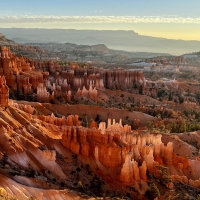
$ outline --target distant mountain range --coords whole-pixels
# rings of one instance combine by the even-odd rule
[[[6,36],[6,37],[19,43],[72,43],[86,45],[90,45],[105,44],[108,48],[113,49],[129,51],[134,52],[146,52],[163,53],[167,53],[175,55],[181,55],[186,53],[197,52],[200,50],[200,41],[192,41],[176,40],[146,36],[139,35],[133,31],[129,31],[119,30],[115,31],[109,30],[85,30],[63,29],[35,29],[13,28],[0,28],[0,32]]]
[[[155,57],[160,56],[171,56],[168,54],[159,53],[137,52],[128,52],[120,50],[115,50],[109,49],[106,45],[102,44],[94,45],[79,45],[71,43],[28,43],[20,44],[6,38],[4,35],[0,34],[0,46],[9,46],[14,53],[38,60],[49,60],[70,61],[87,62],[89,61],[93,63],[100,64],[128,64],[132,63],[138,59],[142,59]]]

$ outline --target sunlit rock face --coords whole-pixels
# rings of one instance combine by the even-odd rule
[[[105,123],[99,123],[99,129],[88,129],[81,127],[69,127],[64,131],[61,143],[77,155],[96,160],[96,162],[100,162],[103,166],[112,171],[119,171],[117,182],[118,180],[125,185],[130,185],[143,181],[148,182],[147,174],[147,170],[159,177],[158,170],[158,166],[167,166],[169,169],[169,175],[171,175],[172,180],[177,180],[184,183],[188,183],[193,186],[200,187],[199,182],[200,175],[199,171],[191,174],[192,169],[197,170],[196,166],[199,161],[195,160],[190,160],[184,157],[178,156],[173,152],[173,145],[170,141],[166,146],[161,142],[162,135],[147,134],[142,136],[139,134],[133,134],[130,128],[121,125],[121,123],[115,123],[115,119],[112,124],[109,118],[107,128]],[[169,183],[168,187],[173,187],[171,183]]]
[[[40,103],[34,103],[30,105],[19,104],[11,101],[6,110],[0,110],[0,114],[1,118],[0,123],[0,158],[2,159],[6,154],[11,165],[14,164],[24,169],[31,169],[39,173],[47,170],[55,177],[62,180],[66,179],[66,175],[57,161],[58,152],[64,156],[66,151],[70,150],[71,154],[77,156],[77,160],[81,160],[86,164],[91,165],[91,170],[93,170],[100,176],[107,181],[115,185],[119,184],[123,187],[133,187],[143,195],[148,188],[149,177],[148,173],[153,174],[160,179],[160,175],[158,172],[159,166],[167,166],[169,169],[169,175],[172,181],[177,181],[189,184],[195,187],[200,187],[199,182],[200,172],[198,167],[200,160],[191,160],[182,156],[178,156],[174,151],[172,142],[168,142],[165,146],[162,140],[162,135],[158,134],[151,134],[147,132],[133,131],[130,126],[122,124],[121,119],[119,121],[108,119],[107,123],[102,122],[98,125],[93,121],[88,128],[81,126],[78,115],[70,115],[67,117],[63,116],[59,118],[53,114],[47,115],[35,114],[38,106],[45,110]],[[28,181],[19,176],[14,178],[22,184]],[[173,182],[168,182],[167,187],[173,188]],[[36,185],[29,180],[29,187]],[[56,151],[49,147],[56,147]]]
[[[145,81],[144,81],[145,79],[141,71],[134,71],[116,70],[112,70],[108,71],[104,74],[103,74],[105,85],[106,88],[111,89],[118,89],[123,90],[130,89],[132,88],[134,84],[139,84],[143,85]]]
[[[9,89],[7,85],[6,84],[6,80],[4,76],[0,77],[0,106],[8,106],[9,94]]]
[[[37,88],[37,101],[39,102],[48,103],[50,100],[50,95],[48,91],[47,93],[46,87],[43,86],[43,84],[40,84]]]
[[[74,99],[78,99],[82,97],[96,101],[98,94],[98,89],[107,88],[105,89],[120,90],[125,90],[125,91],[133,88],[134,84],[138,84],[142,86],[143,89],[145,89],[146,81],[141,71],[126,71],[121,69],[109,70],[101,69],[93,68],[95,69],[81,68],[73,68],[65,71],[62,71],[59,75],[58,82],[57,80],[56,84],[61,86],[61,90],[70,91],[68,90],[76,91]],[[54,79],[55,77],[56,71],[54,74]]]
[[[22,57],[20,58],[11,53],[9,48],[7,47],[1,47],[0,52],[1,50],[0,57],[0,71],[1,75],[4,75],[7,82],[7,84],[12,90],[24,92],[22,93],[26,94],[30,94],[37,89],[37,87],[39,83],[43,83],[43,75],[40,71],[35,71],[35,67],[25,58]]]
[[[115,69],[111,70],[99,69],[93,68],[95,69],[75,69],[74,72],[74,76],[77,77],[84,77],[82,78],[76,78],[74,84],[75,87],[81,87],[81,83],[85,85],[88,90],[89,87],[92,80],[92,85],[98,88],[99,87],[104,87],[108,89],[118,89],[123,90],[132,88],[134,83],[136,84],[137,83],[143,85],[145,81],[144,75],[143,75],[142,71],[126,71],[122,69]]]

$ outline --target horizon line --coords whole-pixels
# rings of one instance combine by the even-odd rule
[[[127,29],[128,30],[122,29],[100,29],[102,30],[98,29],[82,29],[66,28],[52,28],[44,27],[46,28],[31,27],[27,28],[23,27],[0,27],[0,29],[33,29],[50,30],[68,30],[85,31],[124,31],[128,32],[129,31],[134,33],[139,36],[143,36],[156,38],[169,40],[190,41],[200,41],[200,40],[196,39],[197,40],[193,39],[194,40],[188,39],[179,39],[169,38],[158,36],[146,35],[140,34],[134,31],[135,30]]]

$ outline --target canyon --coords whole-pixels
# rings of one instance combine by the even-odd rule
[[[97,176],[101,178],[98,182],[100,188],[96,195],[102,196],[105,189],[107,197],[117,191],[122,194],[127,194],[132,198],[144,199],[146,192],[152,187],[148,184],[152,181],[151,175],[161,180],[166,187],[166,191],[174,188],[176,183],[185,184],[192,187],[199,188],[200,184],[199,158],[197,154],[192,153],[186,157],[184,152],[191,153],[191,146],[182,141],[179,136],[155,134],[145,129],[132,130],[130,126],[126,125],[122,125],[122,120],[119,121],[108,119],[107,123],[103,122],[99,123],[91,122],[88,128],[82,126],[78,115],[70,115],[59,118],[54,116],[48,108],[54,106],[33,102],[27,105],[23,102],[9,100],[7,107],[2,107],[0,112],[1,120],[0,152],[1,158],[1,177],[0,185],[9,193],[26,198],[33,196],[37,199],[50,198],[51,195],[58,199],[66,198],[71,199],[75,198],[78,192],[74,194],[71,190],[81,190],[78,186],[79,180],[85,189],[95,192],[95,188],[87,181],[91,181],[93,176]],[[199,141],[200,135],[199,131],[191,134],[196,135]],[[177,147],[185,149],[176,153]],[[89,192],[88,196],[95,195]],[[166,173],[160,170],[167,170],[167,175]],[[70,190],[64,190],[64,188],[69,188]]]
[[[118,67],[106,69],[96,67],[89,63],[46,61],[36,60],[13,53],[8,46],[0,46],[0,53],[0,185],[1,189],[0,194],[13,195],[20,199],[92,199],[96,198],[107,199],[166,199],[167,197],[183,199],[187,197],[196,200],[200,191],[200,171],[198,166],[200,161],[199,151],[200,141],[199,121],[196,121],[199,110],[198,94],[199,82],[184,82],[174,79],[147,80],[142,70],[131,70]],[[165,67],[171,63],[172,68],[177,65],[183,65],[179,69],[185,70],[186,61],[180,56],[163,61],[154,59],[147,62],[154,64],[151,69],[161,65]],[[198,73],[198,68],[190,68],[186,73]]]

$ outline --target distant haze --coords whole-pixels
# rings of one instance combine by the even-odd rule
[[[108,46],[108,48],[136,52],[149,52],[164,53],[168,53],[176,55],[180,55],[186,53],[195,52],[200,51],[200,41],[192,41],[176,40],[146,36],[142,36],[138,34],[133,31],[128,31],[120,30],[116,31],[106,30],[85,30],[63,29],[34,29],[4,28],[0,28],[0,33],[4,34],[8,39],[11,39],[19,43],[47,43],[51,42],[62,43],[70,43],[90,45],[100,44],[104,44]]]

